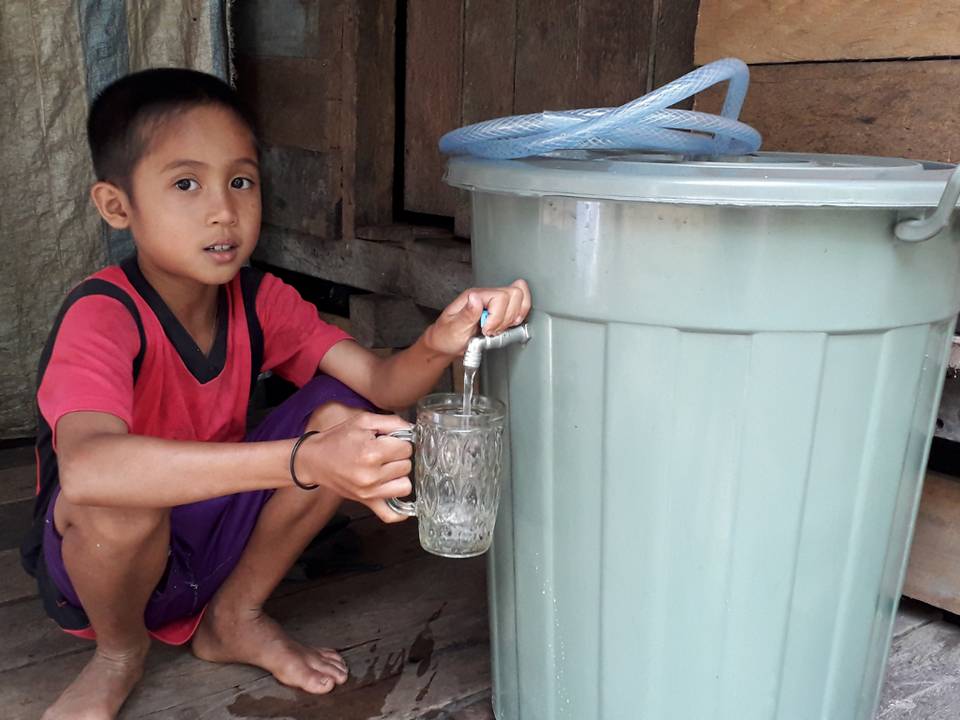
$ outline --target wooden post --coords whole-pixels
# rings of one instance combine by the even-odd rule
[[[357,120],[359,114],[358,103],[358,86],[359,14],[356,2],[348,2],[343,15],[342,34],[341,93],[342,93],[341,142],[340,147],[342,192],[341,197],[341,237],[349,240],[355,237],[356,217],[355,205],[356,199]]]
[[[463,0],[417,0],[408,4],[407,32],[404,158],[404,208],[411,211],[453,217],[456,209],[456,191],[442,182],[445,161],[436,145],[443,134],[461,124],[461,93],[463,34]]]

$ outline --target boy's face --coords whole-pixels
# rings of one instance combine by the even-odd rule
[[[260,181],[254,140],[248,127],[229,110],[217,105],[196,107],[162,123],[132,173],[130,195],[126,204],[126,225],[133,233],[141,268],[151,282],[192,280],[205,285],[219,285],[230,281],[253,252],[259,235],[261,216]]]

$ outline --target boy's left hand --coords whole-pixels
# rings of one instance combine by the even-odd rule
[[[531,307],[531,295],[527,283],[519,278],[507,287],[495,288],[475,288],[464,291],[444,310],[434,324],[427,329],[424,339],[431,350],[449,355],[460,355],[465,351],[469,340],[477,334],[480,319],[484,308],[489,313],[482,329],[484,335],[496,335],[523,322]]]

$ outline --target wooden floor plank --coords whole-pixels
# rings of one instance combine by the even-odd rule
[[[271,678],[264,678],[236,689],[232,694],[224,693],[182,706],[164,709],[162,717],[187,719],[200,716],[214,720],[252,720],[256,718],[276,718],[342,720],[410,720],[423,717],[433,717],[458,693],[470,693],[489,686],[488,664],[489,648],[485,642],[468,645],[456,643],[435,649],[425,670],[419,670],[420,663],[411,663],[406,656],[415,645],[406,646],[406,641],[416,643],[416,636],[402,637],[402,632],[386,639],[379,647],[387,651],[385,656],[373,656],[362,647],[343,653],[351,668],[352,679],[328,696],[312,696],[280,686]],[[144,718],[152,716],[137,714],[133,703],[128,718]],[[461,619],[451,632],[459,634]]]
[[[285,717],[281,711],[301,709],[292,717],[415,718],[421,713],[444,707],[457,698],[472,696],[489,689],[484,560],[452,561],[430,556],[415,547],[416,525],[388,526],[370,523],[360,541],[367,558],[389,561],[379,572],[356,572],[305,583],[286,583],[267,608],[295,637],[310,644],[335,646],[343,650],[353,669],[351,684],[325,699],[312,698],[279,686],[263,672],[253,668],[202,663],[182,648],[154,647],[149,660],[147,678],[132,697],[122,717],[204,718]],[[83,665],[91,653],[91,644],[69,637],[44,618],[38,602],[28,601],[0,607],[0,624],[10,630],[0,651],[0,706],[17,709],[12,718],[35,718]],[[279,714],[263,715],[271,706]]]
[[[0,504],[0,551],[19,547],[22,540],[32,522],[33,500],[29,499],[4,504]]]
[[[476,596],[482,596],[482,567],[475,562],[471,573],[458,573],[458,591],[453,588],[444,560],[427,558],[386,571],[375,579],[358,576],[349,583],[333,583],[327,588],[272,610],[296,638],[308,643],[352,648],[343,653],[351,665],[353,680],[330,697],[316,698],[280,686],[261,671],[247,667],[203,663],[181,649],[161,648],[152,654],[147,677],[128,704],[122,718],[160,717],[175,718],[317,717],[353,719],[382,717],[413,718],[421,711],[444,705],[459,693],[470,695],[489,687],[485,611]],[[90,648],[81,654],[62,655],[40,667],[33,666],[0,674],[0,697],[4,706],[24,709],[16,718],[35,717],[87,660]],[[382,590],[390,587],[388,598]]]
[[[960,628],[950,623],[939,621],[927,624],[894,640],[889,657],[886,679],[876,720],[954,719],[960,715]]]
[[[893,638],[898,638],[918,628],[941,619],[943,615],[942,611],[929,605],[903,596],[900,602],[895,619]]]
[[[281,583],[271,599],[283,608],[285,599],[294,598],[289,602],[296,605],[298,596],[307,597],[319,587],[340,582],[359,575],[377,575],[385,568],[400,567],[422,556],[413,522],[389,527],[373,517],[356,521],[330,539],[304,555],[299,581]],[[39,602],[30,591],[29,599],[0,605],[0,627],[4,628],[4,643],[0,644],[0,673],[27,664],[47,663],[60,655],[75,653],[78,647],[74,639],[61,631],[48,619]]]
[[[4,470],[9,468],[32,465],[35,460],[35,450],[33,444],[26,444],[13,447],[3,448],[0,452],[0,470]]]
[[[36,473],[35,464],[31,464],[14,466],[0,469],[0,504],[34,498],[36,483]]]
[[[3,641],[0,645],[0,688],[6,684],[6,675],[10,671],[22,668],[35,668],[43,665],[53,658],[74,653],[87,647],[86,643],[65,633],[47,617],[40,602],[35,597],[0,607],[0,625],[3,629]],[[0,689],[0,699],[4,692]]]
[[[247,666],[210,664],[195,659],[187,649],[155,645],[149,657],[147,676],[125,707],[120,720],[250,720],[257,718],[348,720],[492,720],[484,558],[456,562],[430,556],[419,548],[415,522],[385,526],[363,506],[353,504],[342,509],[350,524],[311,546],[298,563],[298,580],[282,582],[267,608],[296,637],[306,643],[338,647],[351,665],[351,680],[328,697],[314,697],[282,687],[262,670]],[[33,580],[20,570],[17,550],[0,551],[0,621],[4,641],[0,646],[0,715],[6,720],[34,720],[90,658],[93,645],[64,634],[46,617],[35,595]],[[944,621],[939,609],[904,598],[898,610],[884,689],[876,720],[945,720],[960,717],[960,627]]]
[[[482,698],[478,700],[468,701],[468,705],[458,701],[447,708],[444,708],[443,712],[435,717],[431,716],[431,720],[495,720],[491,703],[489,693],[484,693]]]
[[[37,593],[36,581],[21,568],[19,551],[15,548],[10,550],[0,551],[0,606],[34,597]]]

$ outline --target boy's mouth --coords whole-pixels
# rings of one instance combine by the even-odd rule
[[[204,251],[214,253],[225,253],[236,249],[238,245],[230,243],[219,243],[210,245],[204,248]]]

